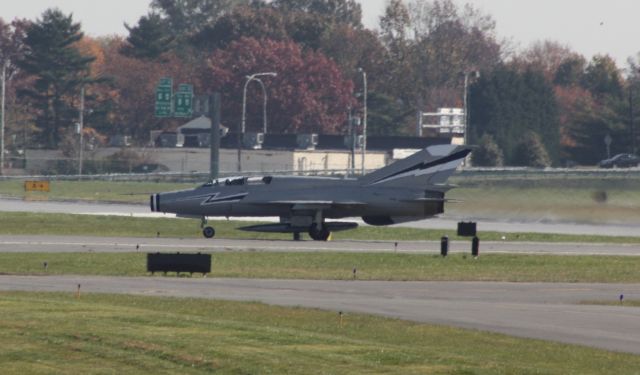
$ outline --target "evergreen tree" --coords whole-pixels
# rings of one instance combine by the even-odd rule
[[[567,86],[575,86],[579,85],[583,78],[586,63],[585,59],[581,56],[577,56],[565,60],[560,64],[557,70],[554,78],[554,82],[556,85]]]
[[[614,60],[609,56],[607,55],[595,56],[587,67],[583,79],[583,86],[589,90],[598,98],[602,98],[606,96],[621,98],[623,93],[622,78]]]
[[[504,162],[504,158],[502,150],[499,147],[492,136],[488,134],[484,134],[479,141],[478,147],[472,154],[472,163],[474,166],[487,167],[496,167],[503,166]]]
[[[415,118],[415,113],[414,109],[407,106],[402,102],[392,97],[372,91],[369,93],[368,102],[368,132],[370,135],[389,136],[394,136],[403,135],[403,129],[400,125],[406,121]]]
[[[71,127],[77,122],[78,116],[77,102],[82,86],[91,82],[89,69],[94,57],[82,55],[75,45],[82,37],[81,27],[79,23],[74,23],[71,15],[67,16],[57,9],[49,9],[44,12],[41,19],[37,20],[28,27],[25,42],[27,49],[24,59],[20,61],[19,65],[25,73],[35,78],[34,85],[30,88],[21,91],[22,95],[28,97],[36,111],[36,125],[41,132],[41,141],[48,147],[53,148],[57,147],[62,131]]]
[[[159,13],[169,26],[169,31],[180,41],[186,40],[200,32],[205,27],[214,25],[218,18],[229,12],[237,5],[246,5],[250,2],[247,0],[153,0],[151,3],[152,10]]]
[[[333,22],[350,24],[353,27],[362,28],[362,13],[361,6],[356,0],[272,0],[271,5],[275,8],[287,13],[296,12],[302,12],[314,14],[325,17]]]
[[[194,46],[200,50],[207,50],[224,49],[232,42],[244,37],[259,39],[285,40],[289,38],[285,26],[285,21],[280,13],[270,8],[257,8],[245,6],[238,6],[233,11],[220,17],[214,24],[206,26],[198,33],[192,37],[190,41]]]
[[[500,66],[492,74],[484,75],[470,90],[470,136],[472,142],[485,133],[492,134],[504,153],[507,164],[513,164],[515,160],[515,149],[517,145],[527,131],[533,131],[541,137],[552,160],[557,160],[559,153],[559,142],[560,138],[558,110],[554,91],[541,72],[529,70],[522,73],[512,67]]]
[[[513,157],[513,165],[542,168],[549,167],[551,164],[551,160],[538,134],[532,131],[526,131],[523,136],[516,146]]]
[[[128,44],[120,51],[126,56],[141,59],[153,60],[157,59],[172,48],[173,44],[174,38],[168,31],[168,24],[157,14],[152,13],[140,18],[137,25],[133,26],[125,25],[129,33],[127,40]]]

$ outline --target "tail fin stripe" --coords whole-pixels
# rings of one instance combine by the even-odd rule
[[[458,160],[463,159],[472,151],[468,149],[466,149],[447,156],[427,163],[424,162],[417,164],[395,173],[381,178],[373,182],[372,184],[376,184],[385,180],[393,178],[400,175],[408,173],[412,171],[423,170],[454,161]]]

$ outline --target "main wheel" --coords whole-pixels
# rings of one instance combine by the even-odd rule
[[[321,229],[318,229],[318,224],[314,224],[310,227],[309,231],[309,235],[313,240],[318,241],[327,241],[331,234],[331,232],[325,228]]]
[[[215,235],[215,229],[212,227],[208,226],[203,229],[203,233],[204,237],[209,238],[213,238]]]

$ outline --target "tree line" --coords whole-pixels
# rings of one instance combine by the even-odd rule
[[[55,8],[47,9],[36,20],[0,20],[0,62],[7,61],[7,144],[14,149],[29,147],[61,148],[72,154],[77,151],[75,129],[79,117],[80,91],[85,90],[84,136],[98,145],[114,134],[131,135],[138,144],[148,144],[151,130],[172,130],[181,123],[174,119],[159,119],[154,116],[155,86],[161,77],[173,77],[175,83],[193,83],[196,93],[222,92],[223,105],[222,123],[233,131],[241,121],[242,93],[247,76],[260,72],[274,72],[278,75],[261,78],[269,94],[269,131],[276,133],[315,133],[346,134],[349,130],[348,118],[363,116],[363,71],[367,74],[369,135],[414,135],[417,112],[463,105],[465,75],[478,71],[480,77],[469,82],[469,142],[478,145],[474,158],[475,165],[521,165],[541,167],[569,163],[592,164],[606,156],[604,137],[611,137],[611,152],[635,152],[638,137],[634,127],[640,93],[638,61],[631,58],[623,69],[607,54],[588,59],[565,46],[552,41],[541,41],[517,53],[511,42],[499,38],[493,18],[470,5],[459,6],[451,0],[389,0],[376,30],[363,27],[361,5],[354,0],[152,0],[148,13],[131,25],[127,25],[128,36],[85,37],[77,20]],[[258,131],[262,128],[262,93],[257,85],[250,85],[247,97],[247,130]]]

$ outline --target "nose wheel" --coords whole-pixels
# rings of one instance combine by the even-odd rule
[[[207,225],[207,218],[203,216],[201,221],[201,225],[203,236],[206,238],[213,238],[215,235],[215,229],[212,227]]]
[[[215,229],[212,227],[208,226],[204,228],[203,228],[202,232],[204,237],[207,238],[213,238],[215,235]]]

